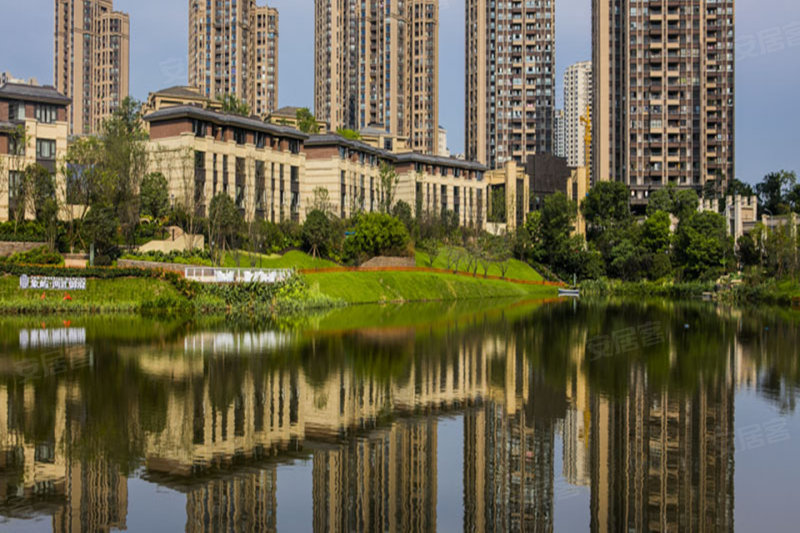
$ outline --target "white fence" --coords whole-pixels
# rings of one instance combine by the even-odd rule
[[[185,268],[185,277],[190,280],[202,283],[259,283],[272,284],[282,282],[291,278],[294,273],[292,269],[254,269],[232,268],[192,267]]]

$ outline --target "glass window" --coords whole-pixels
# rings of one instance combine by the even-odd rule
[[[56,155],[56,144],[55,140],[37,139],[36,144],[36,153],[37,159],[42,159],[51,160],[55,159]]]

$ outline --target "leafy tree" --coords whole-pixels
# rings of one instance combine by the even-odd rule
[[[222,111],[225,113],[238,115],[248,117],[250,116],[251,110],[248,104],[244,101],[240,99],[235,95],[231,94],[225,94],[223,95],[218,95],[217,100],[222,103]]]
[[[330,217],[334,214],[333,204],[330,199],[330,195],[329,190],[325,187],[316,187],[313,191],[313,199],[309,209],[309,213],[312,211],[320,211]]]
[[[677,262],[683,269],[685,277],[689,279],[712,279],[727,271],[730,267],[733,256],[733,239],[727,235],[725,218],[720,213],[706,212],[696,212],[679,226],[676,236],[676,256]]]
[[[359,217],[355,228],[354,235],[348,238],[345,243],[346,252],[349,257],[357,261],[367,258],[384,255],[405,255],[410,238],[407,230],[399,220],[387,214],[381,213],[370,213]]]
[[[546,250],[552,251],[556,249],[569,239],[577,214],[577,204],[573,201],[568,199],[564,193],[558,192],[554,194],[547,196],[544,200],[541,212],[541,232],[543,245]]]
[[[699,199],[696,191],[692,189],[681,189],[676,192],[674,199],[673,214],[682,221],[687,219],[697,212],[699,205]]]
[[[320,127],[314,116],[308,108],[301,108],[296,111],[296,116],[299,130],[307,134],[318,134],[320,131]]]
[[[796,185],[797,179],[795,172],[782,171],[769,173],[761,183],[757,184],[756,189],[759,199],[762,211],[772,215],[780,215],[790,213],[791,206],[787,197]]]
[[[659,211],[667,213],[674,213],[674,198],[676,191],[674,185],[670,184],[668,187],[658,189],[649,195],[647,210],[647,215],[648,217]]]
[[[606,228],[616,224],[627,222],[631,216],[629,205],[630,191],[624,183],[615,181],[606,181],[599,183],[592,187],[582,204],[581,209],[587,223],[595,230],[601,231]]]
[[[378,190],[378,206],[381,213],[387,214],[391,213],[394,205],[399,179],[394,166],[387,163],[382,163],[379,171]]]
[[[95,205],[89,209],[82,227],[85,241],[94,247],[95,253],[94,264],[98,266],[106,266],[111,265],[114,259],[120,255],[117,244],[117,232],[119,225],[116,210],[110,206]]]
[[[168,189],[168,183],[165,177],[159,172],[146,174],[142,181],[141,190],[141,214],[157,220],[167,215],[170,208],[170,203]]]
[[[608,268],[609,274],[614,277],[630,281],[634,281],[641,278],[642,261],[642,255],[639,249],[631,239],[626,238],[622,240],[611,250]]]
[[[749,184],[735,178],[729,181],[726,193],[728,195],[737,195],[747,197],[753,196],[755,194],[752,186]]]
[[[392,216],[393,216],[402,222],[409,232],[411,234],[414,228],[414,221],[411,207],[406,201],[401,200],[396,203],[392,209]]]
[[[505,187],[503,185],[498,187],[490,187],[490,195],[491,209],[486,220],[493,223],[505,223],[507,220],[507,216]]]
[[[216,251],[220,251],[224,252],[226,249],[234,247],[236,238],[240,233],[243,223],[242,216],[230,196],[224,193],[219,193],[211,199],[209,210],[209,243],[212,249],[212,254]]]
[[[361,134],[355,130],[344,128],[340,128],[336,130],[337,135],[349,140],[361,140]]]
[[[737,258],[741,267],[753,267],[761,264],[761,253],[758,245],[751,232],[748,232],[740,237],[737,242]]]
[[[665,254],[669,251],[671,240],[671,222],[668,214],[663,211],[657,211],[647,218],[642,225],[641,240],[642,247],[648,252],[654,254]]]
[[[101,139],[105,158],[102,166],[115,178],[113,204],[117,209],[117,215],[127,242],[133,245],[136,228],[139,222],[139,194],[143,177],[147,171],[148,157],[146,145],[148,137],[141,118],[141,103],[127,96],[112,115],[103,125]]]
[[[796,213],[800,213],[800,184],[796,184],[789,192],[786,197],[787,202],[791,205],[792,211]]]
[[[313,210],[308,214],[302,230],[303,241],[305,249],[314,257],[328,255],[329,249],[333,234],[333,227],[330,220],[326,214],[319,210]]]

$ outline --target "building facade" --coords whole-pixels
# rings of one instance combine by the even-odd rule
[[[465,117],[466,157],[486,164],[491,168],[497,168],[512,160],[523,165],[527,154],[552,153],[554,140],[555,78],[555,0],[518,1],[468,0],[466,4],[466,109]]]
[[[278,11],[270,7],[257,5],[255,0],[242,0],[238,2],[204,2],[192,0],[189,7],[189,84],[199,89],[202,95],[211,100],[223,95],[233,95],[248,104],[252,113],[259,115],[267,114],[277,108],[278,92]]]
[[[643,2],[624,2],[620,0],[593,0],[593,78],[595,89],[593,96],[593,176],[595,180],[617,180],[628,184],[632,191],[632,205],[644,205],[651,191],[672,183],[679,187],[701,189],[709,182],[723,182],[734,177],[734,0],[672,2],[667,0]]]
[[[327,123],[332,131],[342,128],[360,130],[370,127],[380,128],[396,136],[408,138],[410,148],[428,154],[439,154],[438,141],[438,0],[412,0],[387,4],[367,3],[363,5],[355,0],[315,0],[315,113],[318,120]]]
[[[114,11],[112,0],[55,0],[54,84],[58,90],[72,100],[68,113],[69,135],[81,135],[99,132],[102,124],[129,94],[130,81],[129,73],[130,25],[128,14]]]
[[[566,147],[565,114],[563,109],[555,110],[554,121],[554,155],[558,157],[565,158],[566,156]]]
[[[30,202],[22,200],[20,193],[23,181],[23,174],[30,165],[40,165],[56,175],[58,184],[64,181],[57,164],[66,155],[68,134],[67,111],[70,100],[54,88],[26,84],[8,83],[0,86],[0,222],[33,215]],[[65,195],[64,187],[56,186],[57,194]]]
[[[583,167],[587,165],[586,150],[586,129],[582,118],[587,121],[591,114],[592,92],[592,65],[590,61],[575,63],[566,69],[564,76],[564,142],[565,152],[559,157],[565,157],[569,166],[574,167]]]
[[[327,192],[327,210],[345,219],[358,212],[377,212],[386,202],[386,195],[391,194],[394,202],[405,201],[416,215],[453,213],[462,226],[482,227],[485,222],[485,197],[484,166],[473,162],[406,151],[399,152],[382,147],[396,144],[385,137],[369,137],[374,143],[350,140],[336,134],[306,135],[293,128],[191,105],[164,106],[145,116],[150,132],[151,171],[163,173],[169,182],[172,201],[201,216],[205,216],[210,200],[219,193],[229,194],[246,219],[264,219],[275,223],[290,219],[299,222],[304,221],[307,212],[317,207],[319,189]],[[386,172],[394,172],[396,179],[387,187]]]

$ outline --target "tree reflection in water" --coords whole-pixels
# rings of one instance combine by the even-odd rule
[[[140,477],[186,494],[186,509],[160,509],[162,513],[185,513],[187,531],[268,531],[277,529],[277,471],[285,461],[311,460],[313,515],[306,518],[315,531],[432,531],[437,525],[438,479],[453,473],[438,471],[438,419],[458,414],[463,421],[463,525],[467,531],[551,531],[558,499],[557,480],[589,490],[591,530],[732,531],[734,512],[735,396],[742,388],[755,389],[781,412],[793,417],[800,374],[796,354],[800,333],[796,315],[741,312],[697,304],[641,303],[534,303],[499,307],[426,305],[342,310],[289,329],[264,329],[95,322],[86,318],[87,345],[55,347],[39,352],[23,351],[16,339],[29,324],[20,319],[0,327],[0,514],[23,519],[50,514],[54,531],[93,531],[127,527],[129,478]],[[643,325],[660,330],[660,342],[645,342],[637,335]],[[596,339],[610,339],[610,351],[597,358]],[[563,471],[555,471],[559,452]]]

